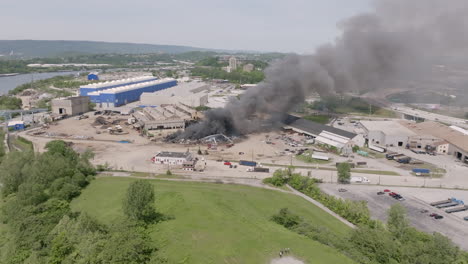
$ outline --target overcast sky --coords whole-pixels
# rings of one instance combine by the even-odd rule
[[[0,23],[3,27],[0,31],[0,39],[39,39],[86,40],[186,45],[207,48],[289,52],[310,53],[320,44],[331,41],[339,34],[336,24],[347,17],[370,9],[370,0],[232,0],[228,1],[216,0],[84,0],[77,1],[57,0],[0,0]]]

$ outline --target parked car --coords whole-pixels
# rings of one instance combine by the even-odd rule
[[[467,216],[463,218],[465,221],[468,221],[468,216]]]
[[[337,191],[342,192],[346,192],[347,190],[343,188],[341,188]]]
[[[232,165],[231,162],[226,162],[225,160],[224,165],[232,166],[230,165]]]
[[[384,192],[392,192],[388,189],[385,189]]]
[[[436,219],[441,219],[445,218],[441,215],[437,215],[433,217]]]
[[[439,214],[433,213],[432,213],[428,216],[433,217],[434,217]]]
[[[385,193],[381,191],[377,192],[377,195],[384,195]]]

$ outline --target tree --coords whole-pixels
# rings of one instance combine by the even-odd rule
[[[351,167],[349,163],[339,163],[337,167],[338,171],[338,182],[343,183],[349,183],[351,176]]]
[[[408,220],[406,218],[406,210],[402,205],[397,203],[397,204],[392,205],[388,212],[388,216],[387,225],[390,232],[398,239],[402,239],[406,233],[407,230],[409,226]]]
[[[130,184],[129,188],[127,190],[126,196],[123,202],[123,209],[126,216],[131,219],[139,221],[148,222],[154,221],[157,215],[154,206],[155,197],[154,190],[153,186],[149,182],[145,180],[139,180]]]
[[[133,223],[126,221],[128,222],[119,223],[113,226],[109,238],[104,246],[99,258],[101,262],[98,262],[103,264],[120,263],[137,264],[144,263],[148,263],[156,249],[152,245],[151,240],[142,226],[138,226]]]

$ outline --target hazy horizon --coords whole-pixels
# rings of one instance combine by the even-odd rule
[[[339,33],[337,24],[350,16],[370,9],[370,0],[347,1],[333,0],[326,3],[316,0],[311,1],[299,0],[288,1],[287,3],[262,0],[248,1],[242,0],[235,3],[220,3],[214,0],[167,2],[140,0],[131,2],[103,0],[98,2],[89,0],[82,1],[78,4],[72,5],[68,2],[53,0],[46,0],[38,2],[23,1],[27,8],[17,3],[4,3],[0,23],[8,26],[1,31],[0,39],[11,40],[68,40],[118,42],[189,46],[211,49],[240,50],[271,52],[286,52],[311,53],[320,45],[334,40]]]

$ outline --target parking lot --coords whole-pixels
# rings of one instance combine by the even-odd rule
[[[411,224],[418,229],[429,233],[438,232],[450,238],[463,249],[468,250],[468,241],[466,238],[468,235],[468,221],[464,221],[463,217],[468,215],[468,211],[449,214],[445,212],[445,209],[440,209],[430,206],[430,203],[454,197],[460,200],[468,201],[468,191],[437,189],[419,188],[397,187],[387,188],[383,186],[355,185],[320,184],[320,186],[323,191],[329,194],[339,197],[352,200],[362,200],[367,201],[372,217],[386,222],[387,216],[387,211],[394,203],[401,203],[407,210],[407,215]],[[388,189],[401,195],[406,199],[403,201],[399,201],[391,197],[386,193],[382,195],[377,195],[377,192],[385,190],[383,189]],[[435,219],[428,215],[432,213],[436,213],[443,216],[443,219]],[[346,189],[346,192],[339,192],[340,187]],[[422,213],[423,210],[428,212]]]

